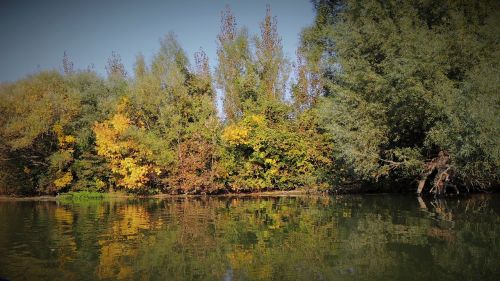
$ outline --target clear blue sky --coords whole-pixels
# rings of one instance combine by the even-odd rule
[[[119,53],[128,71],[131,72],[135,57],[139,52],[143,53],[148,61],[159,46],[159,39],[170,31],[175,32],[178,39],[192,60],[193,53],[202,47],[209,57],[211,66],[215,66],[216,36],[220,28],[220,14],[226,4],[230,5],[236,17],[238,26],[246,26],[252,34],[259,34],[259,23],[264,18],[266,5],[270,3],[272,12],[278,19],[278,31],[282,37],[285,54],[293,60],[301,29],[312,23],[314,17],[312,6],[308,0],[277,0],[273,1],[249,0],[218,1],[214,0],[193,0],[189,1],[151,0],[135,1],[120,0],[0,0],[0,82],[14,81],[40,69],[61,69],[63,52],[66,51],[78,69],[84,69],[93,63],[97,72],[105,74],[104,66],[112,51]]]

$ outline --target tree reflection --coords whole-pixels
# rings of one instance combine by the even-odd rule
[[[4,227],[0,232],[0,249],[7,257],[0,262],[1,277],[18,280],[27,279],[215,280],[407,280],[438,279],[449,280],[476,279],[484,280],[500,275],[496,263],[500,257],[500,248],[496,246],[499,229],[498,218],[498,196],[475,196],[470,198],[436,199],[389,196],[348,196],[344,197],[252,197],[143,199],[65,204],[50,202],[0,202],[0,222]]]

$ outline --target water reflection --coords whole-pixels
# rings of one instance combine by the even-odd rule
[[[66,204],[55,202],[0,202],[0,253],[0,277],[15,280],[285,280],[498,280],[500,276],[498,261],[500,257],[499,234],[500,197],[495,194],[443,200],[398,196],[377,195],[336,197],[194,198],[144,199]]]

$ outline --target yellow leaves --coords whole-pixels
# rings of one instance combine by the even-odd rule
[[[119,151],[119,146],[116,144],[118,135],[109,124],[109,120],[102,123],[95,123],[93,130],[96,137],[96,146],[98,155],[106,157],[111,157]]]
[[[112,118],[101,123],[95,123],[93,130],[96,136],[96,143],[98,147],[98,154],[104,156],[111,156],[111,154],[119,152],[119,147],[115,146],[117,142],[118,137],[130,128],[131,122],[129,118],[123,114],[117,112]]]
[[[145,163],[144,159],[153,154],[152,151],[142,146],[129,136],[124,134],[131,126],[131,120],[123,114],[117,113],[109,120],[94,125],[94,132],[96,136],[96,146],[98,155],[104,156],[109,161],[111,170],[117,177],[117,184],[122,187],[129,189],[136,189],[144,187],[149,180],[149,174],[155,173],[159,176],[160,169],[150,164]]]
[[[67,172],[62,175],[62,176],[58,178],[53,182],[56,188],[60,189],[65,187],[71,183],[73,179],[73,176],[71,172]]]
[[[158,177],[161,173],[161,169],[158,167],[157,167],[153,169],[154,172]]]
[[[128,107],[130,102],[128,98],[123,96],[117,105],[117,112],[124,112],[127,108]]]
[[[254,114],[246,117],[239,123],[230,125],[225,128],[222,134],[222,139],[227,142],[231,145],[235,145],[248,144],[251,137],[251,133],[255,130],[256,127],[266,126],[266,118],[262,115],[258,115]]]
[[[277,161],[274,159],[270,158],[266,158],[264,161],[265,163],[270,165],[273,166],[277,164]]]
[[[61,124],[57,123],[58,124],[54,124],[53,128],[53,132],[58,136],[64,135],[63,130],[63,128]]]
[[[266,120],[265,116],[258,114],[253,114],[246,117],[240,122],[236,124],[230,125],[225,128],[222,135],[222,139],[232,145],[250,144],[249,143],[252,133],[256,131],[257,127],[261,127],[266,125]]]
[[[65,135],[67,136],[61,135],[63,136],[58,136],[58,142],[60,147],[63,148],[67,147],[75,143],[76,142],[76,138],[74,136],[70,135]]]
[[[254,114],[249,116],[244,119],[245,123],[247,123],[252,126],[261,126],[265,125],[266,121],[265,116],[259,114],[259,115]]]
[[[120,134],[126,131],[130,126],[130,119],[125,116],[125,115],[118,113],[119,114],[115,114],[111,120],[110,124],[111,124],[118,134]]]
[[[222,139],[227,142],[231,145],[235,145],[246,144],[248,143],[249,134],[249,130],[246,128],[241,126],[235,125],[229,125],[229,126],[225,128],[223,133],[222,135]]]
[[[149,181],[148,177],[146,176],[149,170],[149,166],[139,165],[135,159],[128,157],[118,161],[118,165],[112,166],[112,171],[119,174],[123,176],[119,181],[119,184],[129,189],[134,189],[139,188]]]
[[[57,163],[66,163],[65,166],[73,160],[74,146],[76,142],[76,138],[71,135],[66,135],[64,132],[64,127],[59,122],[53,125],[52,130],[57,137],[59,149],[57,153],[53,154],[54,158],[52,159]],[[59,169],[56,174],[56,178],[53,183],[57,190],[59,190],[71,184],[73,180],[73,176],[71,171],[64,172],[60,171],[65,169],[59,164]]]
[[[53,125],[52,131],[56,134],[58,141],[59,147],[62,148],[66,148],[69,146],[73,145],[76,141],[76,137],[75,137],[72,135],[65,135],[63,127],[60,123],[57,123]]]
[[[99,179],[96,179],[95,184],[95,185],[98,190],[105,189],[107,185],[105,182]]]
[[[119,138],[130,126],[130,119],[122,114],[118,113],[113,116],[111,120],[107,120],[101,123],[96,123],[93,128],[96,138],[97,151],[99,155],[111,158],[115,158],[122,150],[126,150],[134,145],[131,141],[123,140],[119,140]]]
[[[71,135],[67,135],[66,137],[65,135],[64,142],[64,143],[71,144],[76,142],[76,138],[75,137]]]

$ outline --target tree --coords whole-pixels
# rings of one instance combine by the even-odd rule
[[[33,189],[25,192],[55,192],[65,187],[71,182],[72,178],[67,166],[73,161],[73,151],[72,147],[75,141],[74,136],[67,134],[70,122],[79,112],[80,97],[79,93],[70,88],[59,73],[53,72],[42,72],[38,74],[19,81],[7,87],[2,95],[5,122],[1,126],[2,141],[5,145],[4,165],[14,168],[19,172],[20,178],[24,178]]]
[[[147,134],[142,126],[134,126],[131,119],[121,111],[127,106],[127,101],[125,98],[118,107],[118,111],[112,118],[101,123],[96,123],[94,127],[94,132],[96,136],[96,145],[98,155],[105,157],[108,161],[112,172],[114,176],[114,182],[117,187],[122,187],[131,190],[136,190],[143,191],[148,183],[161,173],[160,167],[153,162],[149,160],[149,156],[157,152],[141,144],[140,139]]]
[[[225,180],[230,189],[237,192],[271,190],[286,190],[300,188],[325,188],[324,171],[330,167],[331,161],[327,152],[329,148],[327,142],[312,128],[308,130],[302,130],[294,124],[286,123],[278,124],[262,115],[251,114],[244,117],[241,121],[226,127],[221,135],[225,147],[221,162],[227,174]]]
[[[131,191],[144,193],[171,192],[198,192],[212,186],[215,147],[218,124],[214,102],[214,96],[209,69],[208,59],[204,53],[200,52],[195,55],[196,61],[196,68],[192,71],[184,51],[176,39],[174,34],[170,33],[160,41],[160,49],[154,57],[150,68],[139,59],[137,65],[142,65],[140,73],[131,84],[122,99],[110,113],[108,119],[95,125],[94,130],[96,137],[97,153],[107,159],[114,184],[118,188],[124,188]],[[204,186],[197,186],[203,181]]]
[[[266,14],[265,18],[260,24],[261,33],[260,38],[256,38],[256,66],[260,84],[259,91],[259,98],[266,100],[274,99],[279,100],[283,100],[286,89],[286,84],[288,79],[289,65],[283,54],[281,39],[277,30],[277,17],[272,17],[270,5],[267,5]]]
[[[320,95],[321,90],[319,87],[319,81],[318,76],[314,74],[309,70],[305,60],[304,55],[301,50],[297,50],[297,61],[295,67],[295,73],[296,81],[291,86],[291,92],[295,109],[298,113],[308,109],[315,107]]]
[[[216,69],[216,79],[218,86],[224,93],[224,111],[226,119],[230,121],[234,121],[241,118],[246,107],[250,106],[257,101],[257,74],[255,70],[253,59],[251,55],[247,31],[245,28],[237,30],[236,21],[228,5],[221,16],[221,30],[217,38],[218,45],[217,47],[218,65]]]
[[[63,66],[63,71],[65,75],[69,75],[73,73],[74,73],[74,64],[69,57],[65,51],[63,55],[63,62],[62,60]]]
[[[125,67],[122,62],[121,57],[118,53],[114,52],[112,52],[111,56],[107,61],[106,71],[108,75],[108,78],[125,78],[127,75],[127,71],[126,73]]]
[[[492,28],[498,21],[498,15],[493,12],[499,5],[493,1],[486,1],[476,5],[446,1],[428,2],[366,1],[316,1],[317,15],[314,26],[305,30],[302,35],[303,49],[310,68],[320,73],[323,93],[327,98],[321,107],[324,125],[332,135],[335,146],[336,159],[343,163],[349,177],[356,180],[391,182],[404,181],[410,182],[426,169],[423,161],[436,157],[439,152],[448,152],[455,177],[445,177],[455,180],[455,184],[470,184],[473,178],[478,185],[491,184],[498,181],[498,162],[491,152],[497,150],[491,141],[495,138],[498,131],[498,111],[495,107],[496,96],[487,89],[473,90],[477,84],[475,73],[493,61],[498,61],[498,53],[490,48],[499,32]],[[479,118],[477,99],[491,101],[490,106],[484,104],[487,114]],[[484,125],[478,125],[477,120],[482,120]],[[481,136],[480,142],[473,136]],[[440,193],[445,190],[433,189]],[[457,114],[464,111],[468,114]]]
[[[136,57],[136,61],[134,67],[135,80],[136,79],[141,79],[146,74],[147,70],[148,72],[144,57],[142,54],[138,54]]]

